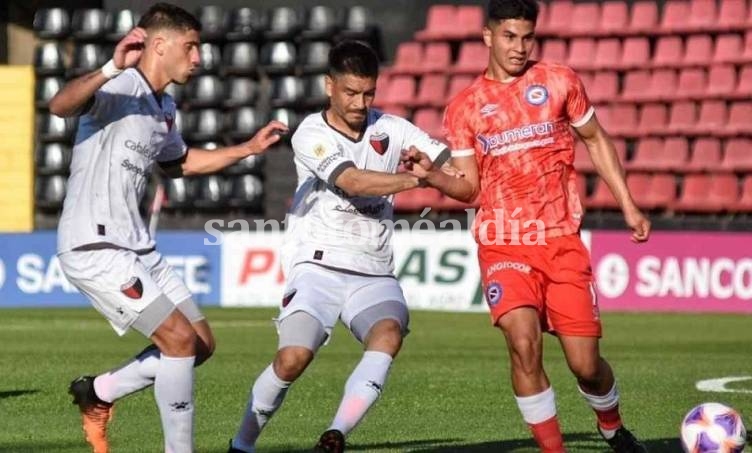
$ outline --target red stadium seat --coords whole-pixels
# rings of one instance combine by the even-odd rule
[[[729,210],[736,212],[752,212],[752,176],[747,175],[742,182],[741,195],[736,203],[732,204]]]
[[[643,68],[649,65],[650,53],[650,46],[648,38],[642,37],[631,37],[625,39],[623,45],[621,61],[619,62],[619,66],[624,69],[637,68]]]
[[[590,84],[586,84],[588,96],[592,102],[612,101],[618,98],[619,80],[617,72],[608,71],[604,71],[595,73],[595,74]]]
[[[539,2],[539,11],[536,28],[536,35],[540,36],[549,34],[548,25],[548,4],[543,2]]]
[[[635,105],[631,104],[619,104],[613,106],[610,111],[611,123],[609,132],[617,136],[623,136],[625,137],[636,136],[638,132],[637,129],[637,109]]]
[[[707,85],[705,69],[691,68],[689,69],[684,69],[680,72],[679,77],[678,86],[674,97],[679,100],[688,99],[695,99],[700,98],[705,94]]]
[[[628,167],[630,170],[647,171],[682,171],[688,162],[689,152],[689,146],[687,140],[682,137],[672,137],[664,140],[657,138],[646,138],[639,141],[636,148],[635,154]]]
[[[572,13],[571,21],[568,28],[568,34],[572,36],[592,36],[594,25],[600,23],[601,9],[600,4],[596,2],[589,2],[585,3],[579,3],[575,4]]]
[[[718,31],[727,31],[740,30],[745,27],[745,19],[747,16],[747,0],[721,0],[718,19],[714,29]]]
[[[750,9],[750,19],[748,22],[748,28],[751,29],[747,31],[745,35],[743,48],[743,52],[738,60],[740,62],[745,63],[752,62],[752,6]]]
[[[594,39],[590,38],[575,38],[570,41],[569,54],[566,62],[568,66],[578,70],[583,70],[590,69],[593,65],[593,55],[595,55],[596,47],[596,43]]]
[[[427,15],[426,26],[423,30],[419,31],[415,34],[415,38],[420,41],[440,40],[451,39],[454,37],[452,32],[456,27],[457,15],[456,6],[440,4],[438,5],[432,5],[429,9]]]
[[[667,132],[668,116],[667,107],[663,104],[659,104],[647,104],[643,105],[640,111],[637,132],[640,135],[661,135]]]
[[[728,211],[732,209],[739,199],[739,185],[737,177],[733,174],[717,173],[712,175],[712,185],[708,194],[708,202],[720,207],[724,211]]]
[[[668,128],[668,132],[675,134],[688,134],[693,131],[696,123],[696,117],[697,113],[695,103],[691,101],[684,101],[671,104],[669,115]]]
[[[595,106],[595,114],[599,122],[605,130],[610,131],[612,130],[612,127],[615,122],[612,118],[611,111],[611,104],[600,104]]]
[[[651,177],[648,173],[631,172],[627,174],[626,179],[627,186],[634,199],[634,200],[638,207],[645,209],[654,209],[654,203],[652,199],[652,194],[650,190],[651,181]]]
[[[677,71],[673,69],[658,69],[653,71],[647,90],[644,90],[643,99],[649,101],[660,100],[664,101],[673,99],[676,97],[676,93],[678,82],[678,78]]]
[[[602,178],[596,178],[593,192],[587,200],[586,205],[596,209],[618,209],[619,206],[605,182]]]
[[[614,70],[618,66],[621,59],[621,42],[616,38],[608,38],[604,39],[599,39],[595,47],[595,68],[600,69]]]
[[[681,37],[677,36],[664,36],[657,39],[655,53],[652,60],[653,67],[679,67],[683,63],[684,53],[684,46]]]
[[[690,149],[688,140],[684,137],[669,137],[665,139],[664,144],[665,161],[670,169],[676,172],[683,172],[689,161]]]
[[[489,53],[488,49],[483,42],[471,41],[466,41],[461,44],[457,61],[451,70],[455,73],[480,74],[486,67],[488,63]]]
[[[713,53],[712,60],[713,63],[731,63],[739,61],[743,51],[742,44],[742,38],[736,34],[726,34],[717,36]]]
[[[752,64],[747,64],[742,67],[739,74],[739,83],[736,87],[734,91],[734,97],[745,99],[749,99],[752,98]]]
[[[390,69],[390,73],[395,74],[416,74],[421,72],[421,64],[423,60],[423,44],[416,42],[403,42],[398,45],[393,64]]]
[[[727,133],[731,135],[748,134],[752,134],[752,102],[735,102],[730,105],[729,111],[728,122],[726,128]],[[752,156],[751,148],[747,148],[747,152]]]
[[[587,178],[581,174],[577,174],[575,183],[576,185],[577,192],[579,196],[581,203],[584,205],[587,198]]]
[[[706,98],[727,98],[733,95],[737,87],[736,70],[733,65],[714,65],[709,69],[708,76],[708,83],[705,95]],[[752,78],[752,73],[750,73],[750,78]]]
[[[690,10],[689,4],[684,0],[667,0],[664,4],[662,13],[662,17],[660,25],[660,31],[664,33],[674,33],[688,30],[688,21]]]
[[[725,170],[739,172],[748,172],[752,171],[752,154],[750,151],[752,148],[752,140],[745,138],[732,138],[727,141],[724,150],[724,155],[721,163],[720,168]]]
[[[711,60],[713,53],[713,41],[710,35],[692,35],[687,38],[686,47],[683,63],[684,66],[695,66],[706,67]]]
[[[578,172],[589,173],[594,173],[595,169],[586,146],[583,142],[578,140],[575,146],[574,161],[573,165]]]
[[[567,46],[566,41],[558,39],[547,39],[542,43],[541,60],[548,62],[563,63],[567,60]]]
[[[474,76],[464,75],[454,75],[450,80],[449,84],[449,88],[447,94],[447,101],[449,101],[455,97],[459,93],[467,87],[471,85],[475,78]]]
[[[658,11],[657,2],[650,0],[646,1],[637,1],[632,4],[632,9],[631,18],[629,22],[628,31],[632,34],[637,34],[650,33],[654,32],[658,24]]]
[[[699,32],[713,30],[718,18],[718,12],[716,8],[716,2],[713,0],[691,0],[690,5],[689,17],[687,26],[687,30],[691,32]]]
[[[574,7],[572,0],[558,0],[549,4],[548,9],[546,29],[548,33],[565,36],[567,34],[571,26]]]
[[[432,42],[425,45],[422,64],[419,69],[422,73],[435,72],[444,73],[451,65],[451,48],[447,42]]]
[[[462,35],[463,39],[480,38],[484,22],[484,12],[482,7],[477,5],[461,5],[457,7],[457,15],[456,20],[458,27],[457,33]]]
[[[433,108],[424,108],[415,111],[413,115],[413,123],[418,127],[424,131],[430,136],[436,138],[442,138],[442,115],[440,110]]]
[[[408,75],[399,75],[392,77],[386,90],[381,98],[384,106],[411,106],[415,98],[416,88],[416,84],[415,77]]]
[[[623,0],[617,0],[615,1],[607,1],[602,4],[600,20],[597,29],[597,34],[602,36],[617,35],[623,34],[627,29],[629,18],[627,2]]]
[[[691,158],[689,162],[685,167],[685,171],[710,171],[719,169],[722,158],[721,143],[717,138],[698,138],[694,143]]]
[[[738,191],[738,184],[735,174],[715,174],[710,176],[702,174],[690,174],[685,176],[682,193],[680,197],[674,205],[675,210],[687,212],[701,212],[705,213],[722,212],[731,209],[739,198]]]
[[[426,74],[421,78],[418,90],[418,94],[414,104],[418,106],[424,106],[441,107],[446,105],[446,96],[448,84],[448,77],[444,74]]]
[[[646,99],[649,95],[649,88],[651,84],[651,73],[645,70],[628,71],[624,77],[623,88],[621,95],[621,99],[627,101],[638,101]]]
[[[723,131],[726,125],[728,114],[725,102],[723,101],[705,101],[701,103],[699,116],[695,129],[696,133],[716,135],[723,135]]]
[[[417,188],[397,193],[394,200],[396,212],[422,212],[425,207],[434,207],[440,204],[442,194],[437,190],[433,188]]]
[[[675,202],[677,185],[675,176],[671,173],[660,173],[652,176],[648,190],[649,197],[647,201],[651,209],[664,209],[670,206]]]

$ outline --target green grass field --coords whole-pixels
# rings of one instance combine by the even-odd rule
[[[393,368],[382,398],[348,440],[349,450],[365,452],[535,452],[512,396],[506,354],[501,335],[489,326],[486,314],[465,314],[414,312],[410,335]],[[655,452],[679,452],[678,427],[684,413],[697,403],[717,400],[732,405],[746,415],[746,425],[752,428],[752,380],[729,386],[748,393],[705,393],[695,390],[695,381],[726,376],[752,376],[752,318],[743,316],[609,314],[604,315],[605,337],[601,348],[617,373],[622,393],[622,412],[629,427]],[[77,410],[66,393],[68,382],[79,374],[99,372],[131,356],[147,343],[136,333],[119,339],[105,321],[92,309],[0,310],[0,452],[86,452]],[[196,447],[198,452],[224,453],[241,415],[252,380],[270,361],[276,347],[276,335],[271,319],[276,311],[256,309],[207,309],[219,345],[215,357],[197,371]],[[284,405],[271,421],[258,444],[259,452],[308,452],[335,412],[344,382],[360,356],[359,344],[340,328],[303,377],[292,388]],[[594,416],[579,395],[554,338],[547,338],[545,363],[557,394],[559,415],[570,452],[606,452],[594,429]],[[151,389],[118,402],[110,432],[113,452],[161,452],[161,428]]]

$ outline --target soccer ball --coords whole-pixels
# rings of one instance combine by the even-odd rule
[[[739,413],[727,406],[717,403],[704,403],[692,409],[685,417],[681,426],[681,439],[685,452],[690,453],[741,453],[744,449],[746,441],[746,431]]]

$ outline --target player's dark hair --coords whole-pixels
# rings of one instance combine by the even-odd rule
[[[202,25],[195,16],[182,8],[168,3],[156,3],[148,9],[139,21],[138,26],[145,29],[166,29],[186,31],[192,30],[201,31]]]
[[[536,0],[489,0],[487,11],[487,18],[489,22],[501,21],[511,19],[520,19],[530,21],[536,24],[539,12],[539,6]]]
[[[345,40],[335,45],[330,51],[328,58],[330,76],[348,74],[366,78],[377,78],[379,69],[379,60],[375,51],[367,44],[361,41],[349,40]]]

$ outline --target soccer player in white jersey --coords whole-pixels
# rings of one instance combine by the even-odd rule
[[[341,403],[328,430],[323,433],[315,447],[319,452],[340,452],[344,450],[344,438],[362,419],[381,394],[393,359],[400,349],[408,326],[408,311],[401,288],[393,273],[390,222],[393,209],[393,194],[420,186],[421,180],[406,173],[397,173],[401,151],[413,146],[425,152],[438,164],[447,160],[450,154],[446,147],[404,119],[372,109],[379,64],[376,54],[365,44],[354,41],[343,41],[331,49],[326,86],[329,104],[325,111],[307,116],[291,138],[299,184],[289,213],[283,257],[287,286],[278,322],[279,344],[274,360],[255,381],[241,425],[229,448],[229,452],[253,452],[258,437],[266,423],[282,403],[289,386],[303,373],[319,348],[327,341],[338,318],[364,346],[364,354],[346,382]]]
[[[270,122],[246,143],[211,151],[187,148],[174,124],[176,104],[164,90],[170,83],[185,83],[199,64],[198,52],[200,24],[191,14],[176,6],[160,3],[149,9],[135,28],[117,44],[112,59],[101,69],[71,81],[49,103],[51,113],[65,117],[81,115],[74,148],[68,190],[58,231],[58,252],[62,268],[68,278],[110,322],[120,335],[132,327],[154,343],[125,364],[95,377],[84,376],[73,381],[69,389],[81,411],[85,435],[95,453],[109,452],[106,430],[115,400],[154,384],[154,392],[163,425],[165,451],[177,453],[193,452],[193,367],[207,359],[214,349],[214,340],[208,324],[185,285],[155,249],[155,245],[139,213],[139,206],[155,161],[172,177],[216,172],[250,155],[261,153],[278,140],[286,128],[281,122]]]

